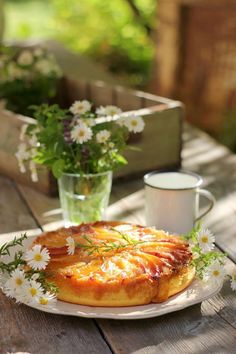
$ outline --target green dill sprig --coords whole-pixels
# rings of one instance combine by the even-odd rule
[[[18,250],[20,251],[15,252],[13,260],[7,263],[2,261],[0,261],[0,271],[3,273],[7,272],[9,274],[18,267],[26,264],[25,260],[23,258],[23,254],[22,250]],[[16,237],[11,241],[2,245],[0,248],[0,259],[4,256],[10,256],[10,250],[12,247],[19,246],[23,246],[23,242],[27,237],[26,233],[24,233],[18,238]]]
[[[88,255],[97,254],[102,254],[108,252],[118,251],[122,250],[131,246],[134,247],[141,244],[147,243],[149,241],[141,241],[132,239],[131,237],[115,229],[111,228],[111,230],[116,232],[119,233],[123,242],[118,242],[110,241],[108,242],[102,241],[98,243],[94,243],[92,239],[87,235],[82,235],[82,237],[86,240],[87,244],[77,243],[76,242],[75,247],[81,248],[85,250],[88,254]]]
[[[190,246],[193,256],[193,258],[191,264],[195,267],[196,273],[197,276],[201,279],[203,279],[205,274],[206,274],[207,269],[216,262],[223,267],[227,253],[223,253],[213,249],[205,253],[202,249],[198,239],[198,236],[202,229],[201,223],[200,222],[196,224],[196,225],[190,232],[185,235],[181,237],[188,242]]]
[[[182,236],[184,240],[191,241],[195,243],[197,242],[197,235],[200,231],[202,227],[201,224],[201,222],[198,222],[190,232]]]
[[[26,233],[23,233],[19,238],[15,237],[12,241],[10,241],[7,243],[3,244],[0,248],[0,257],[7,255],[10,256],[10,248],[14,247],[18,245],[23,246],[23,241],[28,238],[27,237]]]
[[[216,251],[211,251],[205,254],[204,254],[200,252],[198,253],[198,257],[193,259],[192,261],[192,265],[195,267],[197,276],[201,279],[203,279],[206,271],[214,262],[219,262],[219,264],[223,266],[226,255],[225,253],[221,253]],[[195,254],[197,253],[194,250]]]
[[[18,268],[24,271],[24,275],[26,279],[30,281],[35,279],[41,285],[45,292],[49,292],[55,295],[58,291],[58,287],[52,282],[49,282],[46,278],[46,273],[43,271],[36,270],[28,266],[26,261],[24,258],[24,254],[23,250],[15,251],[13,260],[7,262],[1,259],[2,257],[7,256],[11,256],[11,249],[15,247],[15,246],[19,246],[23,247],[23,241],[28,238],[25,232],[19,238],[15,237],[13,240],[3,244],[0,248],[0,273],[5,273],[11,276],[11,273]]]

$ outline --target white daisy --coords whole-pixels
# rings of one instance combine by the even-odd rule
[[[30,158],[30,154],[28,150],[27,149],[27,145],[24,143],[20,143],[18,147],[18,150],[15,155],[18,161],[19,166],[20,170],[21,173],[25,173],[26,171],[24,164],[24,161],[28,160]]]
[[[100,116],[105,116],[106,114],[106,108],[104,106],[100,106],[100,107],[96,109],[96,114]]]
[[[82,144],[85,142],[86,142],[92,138],[92,132],[91,128],[86,125],[85,123],[81,122],[78,125],[73,128],[71,132],[71,136],[72,140],[76,142],[77,143]]]
[[[43,49],[39,47],[40,48],[36,48],[34,51],[34,55],[37,57],[39,57],[43,55],[44,53]]]
[[[23,70],[20,69],[22,68],[17,67],[17,66],[14,62],[10,62],[7,67],[8,76],[9,76],[8,80],[11,81],[15,79],[21,79],[24,75]]]
[[[32,269],[36,270],[40,270],[45,269],[50,259],[50,256],[48,250],[45,248],[43,248],[43,250],[41,245],[35,245],[31,248],[33,249],[28,250],[25,255],[25,259],[28,264]]]
[[[7,297],[14,298],[17,303],[25,302],[25,290],[28,283],[28,281],[25,282],[25,285],[20,288],[16,289],[15,287],[15,283],[13,279],[9,279],[5,284],[3,287],[3,291]]]
[[[35,65],[36,70],[43,75],[47,76],[47,75],[51,74],[54,70],[53,65],[49,60],[45,59],[42,59],[38,61]]]
[[[53,304],[57,301],[56,296],[56,295],[49,292],[47,292],[44,294],[40,297],[39,296],[38,303],[41,305],[45,306],[49,306]]]
[[[102,144],[108,142],[106,141],[110,138],[111,134],[108,130],[103,130],[99,131],[96,135],[96,138],[97,142]]]
[[[18,63],[19,64],[25,66],[31,65],[33,62],[33,57],[31,51],[27,50],[25,50],[21,52],[19,56],[17,61]]]
[[[6,295],[11,298],[15,298],[16,294],[15,285],[15,283],[13,279],[9,278],[5,283],[3,286],[3,290],[5,294]]]
[[[94,119],[90,118],[86,119],[83,119],[83,121],[86,125],[87,123],[87,126],[92,127],[96,125],[96,121]],[[79,125],[80,121],[80,120],[78,120],[77,122]]]
[[[109,148],[113,149],[115,146],[116,145],[112,142],[108,142],[110,143],[108,144]]]
[[[67,239],[66,237],[67,245],[66,243],[67,247],[67,252],[69,255],[73,255],[75,251],[75,242],[73,238],[72,237],[68,237]]]
[[[122,113],[122,110],[116,106],[112,105],[107,105],[109,106],[104,107],[103,106],[105,115],[109,116],[113,116],[118,115]]]
[[[232,290],[236,291],[236,271],[235,273],[231,275],[231,278],[230,283],[231,281],[231,286]]]
[[[31,172],[31,180],[34,182],[38,182],[38,176],[35,162],[32,160],[30,160],[29,164],[29,168]]]
[[[223,264],[222,266],[219,262],[215,262],[210,266],[208,267],[203,277],[204,281],[211,282],[215,282],[219,285],[223,283],[222,282],[225,276],[225,270]]]
[[[197,237],[197,239],[200,247],[203,253],[206,253],[214,249],[214,245],[215,239],[214,235],[207,229],[202,229],[198,232]]]
[[[128,117],[127,117],[124,122],[125,126],[127,127],[130,132],[137,133],[142,132],[144,128],[145,124],[142,118],[143,117],[133,115]]]
[[[91,103],[89,101],[85,100],[80,100],[82,101],[75,101],[70,108],[69,111],[75,115],[83,114],[91,110]]]
[[[40,283],[35,281],[36,280],[30,280],[28,284],[25,288],[24,295],[24,301],[28,303],[36,302],[37,303],[42,296],[43,298],[43,288],[42,288]]]
[[[121,117],[116,120],[116,124],[117,124],[122,127],[123,126],[127,125],[125,123],[126,120],[125,117]]]
[[[26,285],[27,281],[27,279],[25,277],[25,272],[23,271],[18,268],[11,272],[10,277],[11,282],[12,280],[12,286],[14,287],[15,291],[19,291],[21,289]]]
[[[24,143],[20,143],[18,147],[18,150],[16,154],[15,155],[18,160],[22,160],[23,161],[29,159],[30,155],[27,149],[27,145]]]

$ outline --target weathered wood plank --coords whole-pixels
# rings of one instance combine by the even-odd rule
[[[25,183],[30,186],[44,193],[47,193],[52,195],[55,194],[55,190],[52,176],[44,166],[41,166],[38,172],[38,176],[39,180],[36,183],[32,181],[29,170],[24,174],[20,172],[15,154],[17,150],[20,140],[19,138],[21,129],[24,124],[32,123],[33,120],[29,118],[14,114],[14,113],[0,108],[0,129],[1,133],[0,146],[0,173],[9,176],[19,182]]]
[[[51,315],[35,310],[23,305],[18,305],[2,294],[0,289],[0,353],[26,352],[33,353],[73,353],[77,352],[84,353],[110,353],[109,349],[92,320]],[[16,230],[30,230],[30,233],[35,232],[39,232],[38,224],[22,198],[19,194],[13,182],[6,178],[0,176],[0,188],[1,192],[0,197],[0,215],[1,233],[12,232]]]
[[[1,310],[0,323],[0,353],[6,353],[21,352],[46,354],[45,353],[55,354],[60,353],[69,353],[102,353],[107,354],[111,352],[99,333],[96,326],[92,320],[75,317],[47,314],[30,308],[24,305],[17,305],[0,293],[0,306]]]
[[[117,353],[154,354],[158,353],[173,354],[179,354],[186,353],[190,354],[205,353],[233,353],[235,349],[235,329],[225,321],[210,308],[202,312],[204,306],[204,302],[202,306],[196,305],[187,309],[160,317],[147,320],[131,321],[98,321],[101,327],[110,343],[113,350]]]
[[[114,95],[113,90],[114,90],[112,86],[107,85],[103,82],[99,81],[91,83],[90,84],[90,99],[96,107],[103,106],[111,105],[113,102]]]
[[[0,192],[1,190],[0,197],[0,234],[3,233],[12,232],[16,230],[22,230],[35,229],[39,226],[36,225],[34,220],[28,209],[23,202],[21,198],[17,192],[14,183],[7,178],[0,176]]]
[[[76,100],[78,100],[88,98],[88,82],[85,80],[81,80],[77,81],[70,78],[66,78],[65,82],[66,84],[66,88],[69,104],[71,104]]]
[[[125,152],[125,156],[129,163],[114,174],[118,177],[120,176],[137,175],[142,175],[151,169],[165,168],[169,167],[176,168],[180,166],[180,152],[182,144],[181,139],[181,131],[182,127],[181,120],[181,110],[177,107],[170,110],[166,109],[160,112],[152,110],[149,113],[142,115],[145,123],[145,129],[140,135],[136,137],[137,141],[131,142],[130,145],[137,146],[141,151],[140,153],[132,150],[128,150]],[[171,132],[175,132],[171,135],[171,139],[169,139]]]
[[[18,184],[18,188],[23,198],[29,206],[34,217],[37,221],[43,230],[46,231],[52,230],[60,227],[63,225],[59,199],[56,197],[53,198],[42,194],[37,191],[30,188],[24,185]]]
[[[133,90],[124,89],[123,87],[116,86],[115,89],[115,104],[119,107],[124,111],[127,111],[138,110],[142,108],[142,99],[139,94],[137,96]]]

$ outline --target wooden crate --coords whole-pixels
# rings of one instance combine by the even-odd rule
[[[128,150],[125,155],[128,160],[128,164],[116,172],[114,177],[126,177],[142,175],[148,171],[159,168],[170,168],[179,167],[181,162],[181,139],[183,112],[183,108],[180,102],[167,99],[139,91],[129,90],[119,86],[111,86],[107,85],[103,82],[96,82],[76,81],[69,79],[63,79],[64,87],[63,104],[70,105],[75,99],[87,99],[94,102],[95,106],[106,105],[118,105],[127,115],[127,112],[134,112],[139,115],[143,116],[145,123],[145,128],[142,133],[131,136],[131,144],[141,148],[140,152]],[[9,176],[17,181],[31,186],[47,194],[54,195],[56,188],[56,184],[50,173],[44,167],[40,167],[39,182],[35,183],[30,180],[29,174],[20,174],[15,154],[19,141],[19,134],[21,126],[32,118],[24,117],[0,108],[0,130],[1,134],[0,153],[0,172]]]
[[[0,137],[1,135],[0,144],[0,173],[8,176],[14,180],[21,183],[28,185],[46,194],[55,195],[57,189],[56,185],[55,180],[52,175],[43,165],[38,168],[39,181],[36,183],[32,181],[29,172],[22,174],[19,169],[17,160],[15,156],[16,151],[19,143],[19,138],[20,132],[22,125],[26,123],[30,123],[33,119],[19,115],[9,111],[0,108]]]
[[[81,99],[85,98],[94,102],[95,106],[112,104],[119,106],[127,115],[127,112],[133,112],[143,117],[145,122],[145,128],[142,134],[138,134],[131,138],[131,144],[141,148],[140,152],[130,150],[126,151],[125,156],[128,160],[128,164],[120,169],[115,173],[115,177],[125,177],[137,175],[142,175],[146,172],[154,169],[179,167],[181,163],[181,139],[183,112],[183,105],[179,102],[140,91],[129,90],[120,86],[110,86],[101,81],[93,82],[80,81],[79,83],[70,79],[67,79],[68,104],[70,104],[76,99]]]

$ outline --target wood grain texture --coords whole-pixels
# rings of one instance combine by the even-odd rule
[[[0,323],[0,353],[8,353],[25,352],[34,354],[38,353],[43,354],[52,354],[56,353],[65,354],[84,353],[93,354],[102,353],[107,354],[111,352],[100,334],[93,320],[75,317],[47,314],[28,307],[24,305],[18,305],[0,293],[0,306],[1,310]]]
[[[30,308],[24,305],[18,305],[3,295],[0,289],[0,353],[10,353],[21,352],[49,354],[63,353],[110,353],[109,349],[99,332],[93,320],[78,318],[51,315]],[[1,233],[11,232],[12,233],[16,230],[33,230],[38,233],[39,232],[38,223],[34,218],[25,201],[18,192],[13,182],[6,178],[0,176],[0,217]]]
[[[7,178],[0,175],[0,234],[10,232],[24,230],[32,229],[38,228],[31,214],[28,209],[22,201],[21,197],[17,192],[14,183]]]

